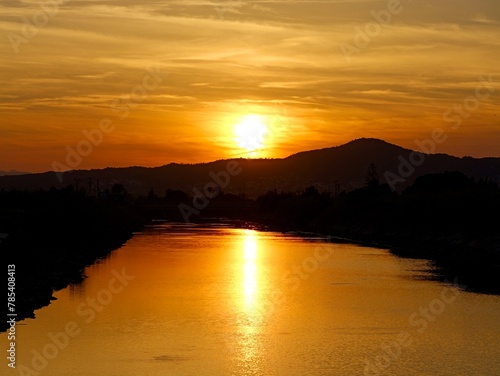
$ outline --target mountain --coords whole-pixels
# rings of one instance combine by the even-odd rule
[[[14,170],[6,171],[1,171],[0,169],[0,176],[15,175],[20,175],[31,174],[27,172],[22,172]]]
[[[208,193],[217,180],[224,192],[243,193],[250,197],[255,197],[273,189],[289,191],[302,190],[309,186],[313,185],[321,191],[338,189],[348,191],[363,186],[369,164],[373,162],[377,169],[380,181],[388,183],[394,190],[399,191],[412,184],[417,177],[430,173],[449,171],[458,171],[476,179],[490,179],[500,183],[500,158],[488,158],[456,157],[444,154],[424,154],[379,140],[362,138],[340,146],[297,153],[282,159],[235,159],[196,164],[180,164],[172,163],[164,166],[152,168],[141,167],[109,168],[94,170],[74,170],[57,175],[53,172],[16,176],[0,176],[0,188],[8,189],[12,188],[29,189],[63,187],[72,184],[94,191],[109,189],[116,183],[123,184],[129,193],[146,195],[151,189],[162,194],[167,189],[180,189],[192,194],[194,187],[203,192],[205,186]]]

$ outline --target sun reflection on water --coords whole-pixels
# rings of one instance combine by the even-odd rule
[[[255,310],[256,306],[256,298],[258,286],[257,281],[258,278],[256,261],[258,248],[257,247],[257,241],[255,233],[249,231],[245,233],[243,252],[243,296],[245,311],[249,312]]]
[[[244,375],[253,375],[259,364],[262,356],[261,351],[261,338],[262,312],[260,310],[260,301],[262,297],[259,258],[259,234],[251,230],[245,230],[241,248],[241,262],[240,291],[238,292],[240,304],[239,313],[239,326],[238,330],[239,354],[239,371]]]

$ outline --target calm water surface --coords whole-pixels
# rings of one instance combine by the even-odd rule
[[[397,259],[387,251],[354,245],[325,243],[321,238],[307,239],[282,234],[232,228],[161,224],[136,235],[109,258],[87,269],[88,276],[83,285],[56,292],[58,300],[36,312],[37,319],[18,322],[17,355],[18,369],[14,372],[5,366],[0,374],[29,374],[27,368],[20,372],[20,365],[29,367],[33,375],[63,376],[202,375],[433,375],[500,375],[500,297],[469,293],[453,286],[423,279],[431,269],[425,261]]]

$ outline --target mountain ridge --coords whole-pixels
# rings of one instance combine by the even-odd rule
[[[20,175],[22,175],[31,174],[28,172],[24,172],[15,170],[11,170],[7,171],[0,170],[0,176]]]
[[[161,196],[166,189],[181,189],[191,194],[193,188],[203,189],[206,184],[213,182],[212,174],[227,174],[228,164],[235,162],[241,171],[234,175],[230,175],[228,185],[222,188],[224,192],[239,194],[255,197],[274,189],[288,191],[302,190],[312,185],[323,191],[332,191],[336,189],[349,191],[363,186],[369,164],[374,163],[377,168],[380,182],[387,182],[394,190],[398,191],[413,183],[418,176],[445,171],[459,171],[470,177],[477,179],[489,179],[500,183],[500,158],[492,157],[477,158],[452,156],[447,154],[426,154],[373,138],[360,138],[338,146],[299,152],[284,158],[260,159],[231,158],[202,163],[184,164],[174,162],[158,167],[131,166],[127,167],[109,167],[101,169],[75,170],[60,173],[60,180],[55,172],[47,172],[35,174],[11,176],[0,176],[0,189],[47,189],[53,186],[57,188],[73,184],[93,191],[109,189],[116,183],[123,184],[129,193],[136,195],[145,195],[152,189]]]

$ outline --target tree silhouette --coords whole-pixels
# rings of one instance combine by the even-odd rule
[[[116,183],[112,186],[111,191],[111,198],[116,201],[124,201],[127,194],[127,191],[124,185],[120,183]]]
[[[371,162],[368,167],[367,173],[365,179],[366,186],[369,188],[374,188],[378,186],[379,184],[379,180],[376,165],[372,162]]]

